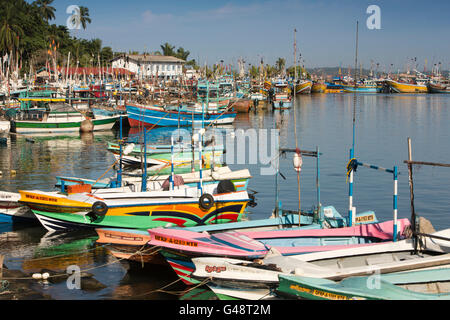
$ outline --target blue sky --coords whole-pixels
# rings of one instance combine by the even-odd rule
[[[55,0],[56,16],[54,23],[65,24],[68,16],[65,9],[70,5],[88,6],[92,23],[85,29],[71,33],[78,37],[102,39],[104,46],[111,46],[115,51],[142,50],[152,51],[159,50],[161,44],[167,42],[178,47],[183,47],[191,52],[190,56],[202,64],[212,64],[222,60],[229,64],[236,64],[240,57],[251,63],[258,63],[262,56],[265,63],[273,64],[279,56],[285,58],[289,66],[293,64],[294,27],[297,29],[297,46],[307,67],[338,66],[345,68],[354,65],[356,21],[359,21],[359,49],[358,60],[368,69],[372,61],[380,64],[380,70],[387,69],[391,63],[395,69],[404,69],[407,62],[416,57],[421,71],[427,58],[427,70],[435,63],[440,62],[449,70],[450,32],[450,0],[421,1],[411,0],[370,1],[360,0],[318,0],[236,1],[194,0],[188,1],[116,0]],[[366,21],[370,15],[365,12],[369,5],[378,5],[381,10],[381,30],[369,30],[366,26]]]

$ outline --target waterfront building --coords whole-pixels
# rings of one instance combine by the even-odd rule
[[[176,79],[182,76],[183,70],[184,60],[172,56],[152,55],[145,54],[141,55],[123,54],[111,60],[112,66],[114,68],[123,68],[136,74],[138,78],[152,78],[156,77],[160,79]]]

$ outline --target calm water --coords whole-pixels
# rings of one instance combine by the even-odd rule
[[[56,236],[47,234],[41,226],[0,226],[0,253],[5,254],[7,267],[33,272],[44,268],[64,272],[67,266],[75,264],[93,274],[94,278],[106,286],[102,290],[90,291],[68,290],[64,282],[46,286],[36,283],[37,287],[57,299],[116,299],[125,298],[148,299],[181,299],[173,292],[183,290],[184,286],[178,283],[166,289],[172,293],[154,291],[177,280],[173,272],[164,268],[142,268],[125,263],[114,263],[114,258],[107,254],[106,248],[95,246],[95,233],[74,233]],[[399,166],[399,218],[410,217],[410,204],[407,166],[402,162],[407,159],[407,136],[412,138],[412,155],[414,160],[449,163],[450,155],[450,98],[445,95],[377,95],[357,95],[355,113],[356,127],[355,154],[358,161],[388,168]],[[320,197],[323,205],[333,205],[343,216],[347,215],[348,201],[348,185],[346,181],[346,167],[352,142],[354,96],[350,94],[325,94],[297,97],[296,109],[280,112],[265,110],[239,115],[232,127],[246,129],[279,128],[281,147],[295,148],[294,125],[294,111],[296,113],[298,144],[301,149],[314,151],[320,147]],[[76,176],[97,179],[114,163],[114,158],[106,149],[106,142],[115,140],[118,132],[110,132],[56,137],[52,136],[33,137],[34,144],[22,138],[11,138],[6,146],[0,146],[0,190],[15,192],[19,189],[52,190],[57,175]],[[416,213],[430,220],[436,229],[450,228],[450,218],[447,211],[450,201],[448,183],[450,179],[450,168],[424,167],[415,168],[414,175]],[[379,220],[392,219],[393,175],[359,166],[355,176],[354,189],[354,203],[357,211],[374,210]],[[249,219],[257,219],[269,217],[275,205],[275,176],[261,174],[259,164],[247,165],[229,164],[232,169],[249,168],[253,176],[248,188],[257,191],[257,207],[249,209]],[[279,176],[281,202],[284,208],[295,210],[298,206],[297,176],[292,165],[292,153],[281,159],[280,170],[286,180]],[[317,204],[316,180],[316,159],[304,157],[300,180],[302,209],[309,209]],[[170,143],[170,130],[158,129],[151,132],[152,141],[156,143]],[[195,297],[209,298],[209,292],[198,289],[190,294]],[[16,175],[10,176],[11,170],[16,170]],[[115,174],[111,170],[106,176]]]

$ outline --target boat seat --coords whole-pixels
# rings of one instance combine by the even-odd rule
[[[392,254],[388,255],[384,255],[372,257],[368,257],[365,259],[366,265],[376,265],[388,263],[398,261],[398,259]]]

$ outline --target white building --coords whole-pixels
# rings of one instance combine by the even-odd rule
[[[183,68],[184,60],[172,56],[150,55],[132,55],[124,54],[111,60],[113,68],[124,68],[131,72],[134,72],[138,78],[146,78],[157,77],[161,79],[175,79],[181,76],[183,72]]]

